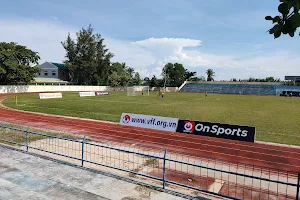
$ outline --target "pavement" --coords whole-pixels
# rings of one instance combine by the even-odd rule
[[[155,186],[149,187],[145,184],[120,178],[120,177],[95,171],[68,165],[62,162],[47,159],[11,149],[0,145],[0,200],[47,199],[71,199],[75,200],[78,199],[83,200],[87,199],[92,200],[152,200],[160,200],[203,199],[207,200],[209,198],[195,197],[176,192],[166,190],[158,189]]]

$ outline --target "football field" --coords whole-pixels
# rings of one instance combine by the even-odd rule
[[[125,92],[113,92],[106,96],[84,97],[79,97],[78,93],[63,93],[63,99],[39,99],[38,94],[26,94],[18,95],[18,105],[15,104],[15,99],[11,96],[4,100],[3,105],[22,110],[52,114],[94,119],[99,120],[118,122],[122,112],[160,116],[184,119],[235,124],[250,126],[255,126],[257,131],[256,140],[296,145],[300,145],[300,98],[295,98],[268,96],[249,96],[241,95],[209,94],[206,98],[204,94],[192,93],[167,93],[163,99],[158,97],[158,92],[154,92],[149,95],[128,97]]]

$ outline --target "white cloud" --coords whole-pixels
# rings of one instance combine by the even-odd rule
[[[184,64],[188,69],[200,72],[200,75],[204,75],[205,70],[209,67],[214,68],[219,79],[229,79],[233,77],[241,78],[273,76],[282,78],[285,74],[300,74],[299,66],[300,58],[295,54],[286,51],[265,53],[261,50],[254,52],[249,51],[246,55],[232,55],[226,52],[222,55],[204,52],[196,49],[201,49],[202,42],[200,40],[185,38],[151,38],[139,41],[125,41],[114,39],[106,36],[105,42],[107,46],[115,55],[113,61],[125,62],[130,66],[134,68],[140,73],[142,77],[155,75],[159,77],[163,65],[168,62],[179,62]],[[73,35],[81,28],[68,26],[56,20],[42,21],[18,18],[19,19],[8,19],[0,20],[0,27],[2,27],[0,34],[1,41],[11,42],[12,41],[27,46],[33,50],[39,52],[41,57],[41,62],[47,61],[60,62],[64,59],[65,52],[60,42],[66,39],[68,32]]]
[[[39,52],[41,58],[41,62],[50,61],[57,62],[61,62],[64,58],[65,52],[61,44],[61,41],[65,40],[69,32],[74,33],[75,31],[71,28],[67,26],[64,26],[59,23],[51,21],[39,21],[28,19],[24,19],[20,19],[0,20],[0,27],[2,27],[0,34],[1,41],[10,42],[16,42],[22,45],[24,45],[33,50]]]

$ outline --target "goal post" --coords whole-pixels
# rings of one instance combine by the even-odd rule
[[[149,95],[149,86],[130,86],[132,87],[127,87],[127,96],[136,96],[145,95]]]

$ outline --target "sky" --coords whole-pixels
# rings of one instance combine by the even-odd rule
[[[189,71],[196,71],[198,76],[206,76],[206,69],[211,68],[215,71],[217,80],[228,80],[232,78],[243,79],[251,77],[260,78],[271,76],[283,79],[285,75],[300,75],[299,36],[291,38],[285,34],[277,40],[266,32],[273,25],[263,18],[267,15],[276,16],[279,1],[269,0],[145,0],[26,0],[10,0],[1,3],[0,22],[0,42],[16,42],[29,48],[39,53],[41,58],[40,63],[47,61],[52,62],[63,62],[66,53],[61,44],[66,38],[69,32],[73,37],[81,28],[85,28],[90,24],[105,40],[105,44],[114,55],[113,62],[126,62],[128,66],[132,67],[144,77],[159,76],[164,65],[169,62],[176,63],[182,63]]]

